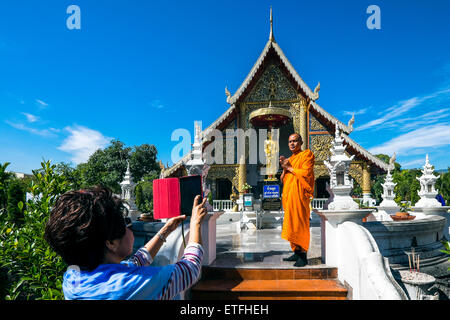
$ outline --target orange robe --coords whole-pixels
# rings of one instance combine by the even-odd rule
[[[291,247],[293,251],[298,247],[302,247],[307,252],[310,242],[309,218],[310,220],[310,200],[313,196],[314,188],[314,173],[313,169],[314,163],[314,155],[308,148],[306,150],[293,155],[288,159],[293,169],[293,173],[286,172],[283,179],[283,186],[282,201],[284,213],[283,227],[281,237],[291,243]]]

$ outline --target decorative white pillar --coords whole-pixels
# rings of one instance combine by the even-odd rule
[[[324,163],[328,170],[330,175],[330,188],[334,196],[333,201],[328,204],[328,210],[354,210],[359,209],[359,205],[354,201],[350,195],[353,187],[353,179],[350,178],[349,173],[350,164],[354,157],[354,155],[348,157],[345,153],[346,148],[343,144],[343,139],[340,134],[338,126],[336,126],[335,137],[332,148],[330,150],[332,154],[328,161],[326,159]]]
[[[400,207],[398,205],[394,200],[395,198],[395,194],[394,189],[397,184],[393,182],[393,178],[390,171],[391,169],[391,164],[388,168],[388,172],[385,179],[384,183],[382,184],[383,192],[382,196],[383,200],[378,207],[378,213],[373,213],[376,217],[376,221],[390,221],[393,219],[389,216],[399,211]],[[394,161],[389,161],[392,162]],[[393,169],[393,164],[392,167]]]
[[[328,169],[330,176],[330,188],[334,196],[333,201],[328,204],[328,210],[318,210],[317,213],[321,218],[321,231],[322,259],[327,265],[337,267],[340,263],[339,258],[342,254],[340,244],[339,225],[346,221],[352,221],[358,224],[362,224],[362,220],[374,210],[370,209],[359,209],[359,206],[350,196],[353,186],[353,181],[349,176],[349,172],[350,164],[354,156],[348,157],[345,153],[345,147],[338,126],[336,126],[335,137],[332,148],[330,150],[332,154],[328,161],[323,161]]]
[[[421,212],[426,215],[436,215],[441,216],[446,218],[446,224],[444,228],[443,233],[444,237],[448,240],[450,240],[450,225],[449,212],[450,206],[442,206],[440,202],[436,198],[437,192],[435,189],[435,184],[438,177],[433,174],[434,170],[429,162],[428,155],[427,153],[426,157],[426,161],[422,171],[423,174],[420,178],[416,177],[419,180],[421,189],[417,192],[421,199],[412,207],[413,211],[417,212]]]
[[[423,174],[420,178],[416,177],[420,184],[420,190],[417,192],[421,199],[416,203],[415,207],[441,207],[441,203],[435,198],[438,193],[435,189],[435,184],[438,177],[433,174],[434,170],[429,162],[428,155],[427,153],[426,157],[426,161],[422,171]]]
[[[194,143],[192,146],[192,157],[185,165],[189,175],[201,175],[204,167],[204,162],[202,156],[202,137],[201,122],[195,120],[195,134]]]
[[[127,170],[125,174],[124,179],[120,184],[121,185],[122,193],[121,197],[124,202],[124,204],[128,211],[130,217],[134,222],[139,217],[140,213],[135,203],[135,196],[134,191],[136,184],[133,180],[131,176],[130,167],[128,160],[127,163]]]

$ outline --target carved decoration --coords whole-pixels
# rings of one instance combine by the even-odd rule
[[[301,117],[300,102],[296,103],[292,103],[289,109],[291,113],[292,117],[293,124],[294,130],[295,132],[300,133],[301,128],[300,123],[301,125]]]
[[[329,172],[325,165],[324,166],[323,162],[319,162],[321,163],[316,163],[314,166],[314,175],[315,179],[325,176],[329,176]]]
[[[309,130],[312,131],[328,131],[328,130],[315,116],[310,113],[309,116]]]
[[[363,167],[362,169],[363,164],[361,163],[351,163],[349,171],[349,175],[362,187],[363,187]]]
[[[350,165],[349,172],[349,176],[355,180],[362,188],[363,184],[363,163],[353,163],[353,161]],[[314,168],[314,173],[315,179],[317,179],[321,177],[327,177],[329,176],[329,172],[328,170],[322,161],[319,161],[315,163]]]
[[[292,100],[297,98],[297,93],[289,81],[285,76],[279,67],[278,63],[273,63],[268,65],[250,93],[245,100],[249,102],[285,100]]]
[[[330,149],[332,146],[332,142],[334,138],[332,135],[326,134],[323,134],[319,135],[310,135],[310,142],[309,147],[310,149],[313,153],[315,157],[316,161],[320,161],[327,160],[331,156],[331,152]]]
[[[239,190],[239,166],[237,165],[228,165],[224,164],[226,165],[212,165],[208,173],[207,179],[209,184],[213,186],[213,181],[214,183],[217,178],[225,178],[229,180],[232,184],[232,186],[236,188],[236,190]]]

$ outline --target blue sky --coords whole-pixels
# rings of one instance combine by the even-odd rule
[[[321,81],[319,104],[346,124],[354,111],[356,119],[351,137],[371,153],[397,153],[397,160],[403,168],[422,167],[428,152],[431,163],[440,169],[450,166],[449,154],[450,140],[450,1],[444,1],[225,1],[124,1],[44,0],[40,1],[3,1],[0,5],[0,163],[11,161],[10,171],[28,172],[39,167],[42,158],[76,164],[84,161],[97,148],[105,147],[112,138],[121,140],[128,146],[150,143],[158,148],[158,159],[171,164],[171,151],[178,142],[171,141],[171,133],[178,128],[185,128],[193,132],[195,120],[201,120],[206,128],[228,108],[224,91],[225,85],[234,94],[261,52],[269,37],[269,7],[273,7],[275,38],[298,73],[312,89]],[[81,30],[69,30],[66,25],[67,7],[74,4],[81,8]],[[377,4],[381,10],[381,30],[369,30],[366,25],[368,5]]]

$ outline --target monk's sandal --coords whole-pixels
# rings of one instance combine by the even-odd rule
[[[303,267],[307,265],[308,263],[307,257],[307,253],[305,252],[300,253],[300,254],[298,259],[294,265],[296,267]]]

